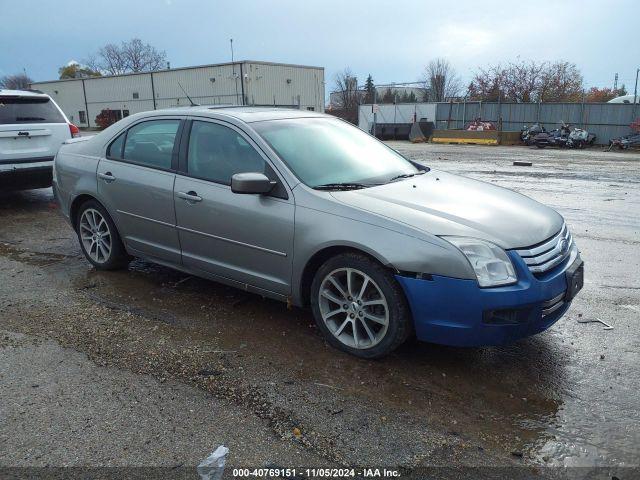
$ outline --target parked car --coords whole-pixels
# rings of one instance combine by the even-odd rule
[[[0,90],[0,188],[22,189],[50,187],[51,183],[53,160],[62,142],[80,134],[78,128],[69,122],[63,112],[48,95],[34,91],[10,90]]]
[[[54,191],[62,210],[77,233],[84,256],[96,269],[121,269],[134,256],[300,306],[310,305],[317,325],[332,346],[368,359],[388,354],[414,333],[420,340],[458,346],[504,344],[546,330],[565,313],[583,281],[583,261],[562,217],[554,210],[512,190],[438,171],[407,159],[368,134],[335,117],[304,111],[248,107],[194,107],[150,112],[130,116],[89,139],[71,140],[61,147],[54,166]]]

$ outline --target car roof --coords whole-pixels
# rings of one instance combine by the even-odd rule
[[[28,97],[51,98],[47,95],[40,91],[32,90],[18,90],[0,89],[0,96],[7,96],[15,97],[17,96]]]
[[[143,113],[144,116],[159,115],[185,115],[208,116],[212,118],[228,117],[232,117],[247,123],[269,120],[300,118],[326,117],[327,115],[313,111],[274,107],[257,107],[224,105],[206,106],[196,106],[173,108],[157,110]]]

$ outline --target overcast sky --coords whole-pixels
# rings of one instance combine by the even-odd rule
[[[229,38],[234,37],[235,60],[248,59],[324,66],[327,90],[332,89],[334,73],[348,66],[363,81],[370,72],[377,83],[416,81],[430,58],[444,57],[454,65],[463,81],[467,82],[477,67],[521,58],[541,61],[563,59],[576,63],[584,75],[586,86],[612,86],[615,72],[632,94],[636,70],[640,65],[640,43],[638,35],[640,20],[640,3],[636,0],[497,2],[485,0],[459,1],[432,1],[288,0],[273,1],[247,0],[108,0],[77,0],[33,1],[0,0],[0,76],[25,70],[36,81],[57,79],[57,69],[71,60],[81,61],[104,44],[137,37],[165,51],[173,67],[230,61]]]

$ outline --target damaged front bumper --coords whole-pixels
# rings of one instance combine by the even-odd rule
[[[427,278],[414,278],[400,275],[396,277],[405,291],[412,312],[417,338],[423,341],[454,346],[484,346],[508,344],[525,337],[539,333],[547,329],[563,316],[577,292],[582,286],[583,263],[576,249],[564,262],[542,275],[534,276],[519,255],[513,251],[508,252],[518,276],[518,282],[504,287],[480,288],[476,280],[459,279],[434,275]]]

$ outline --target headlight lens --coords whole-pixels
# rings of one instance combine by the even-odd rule
[[[443,238],[458,248],[466,257],[475,271],[479,285],[482,287],[488,287],[512,284],[518,280],[512,263],[504,250],[497,246],[489,242],[475,238],[446,236],[441,238]]]

